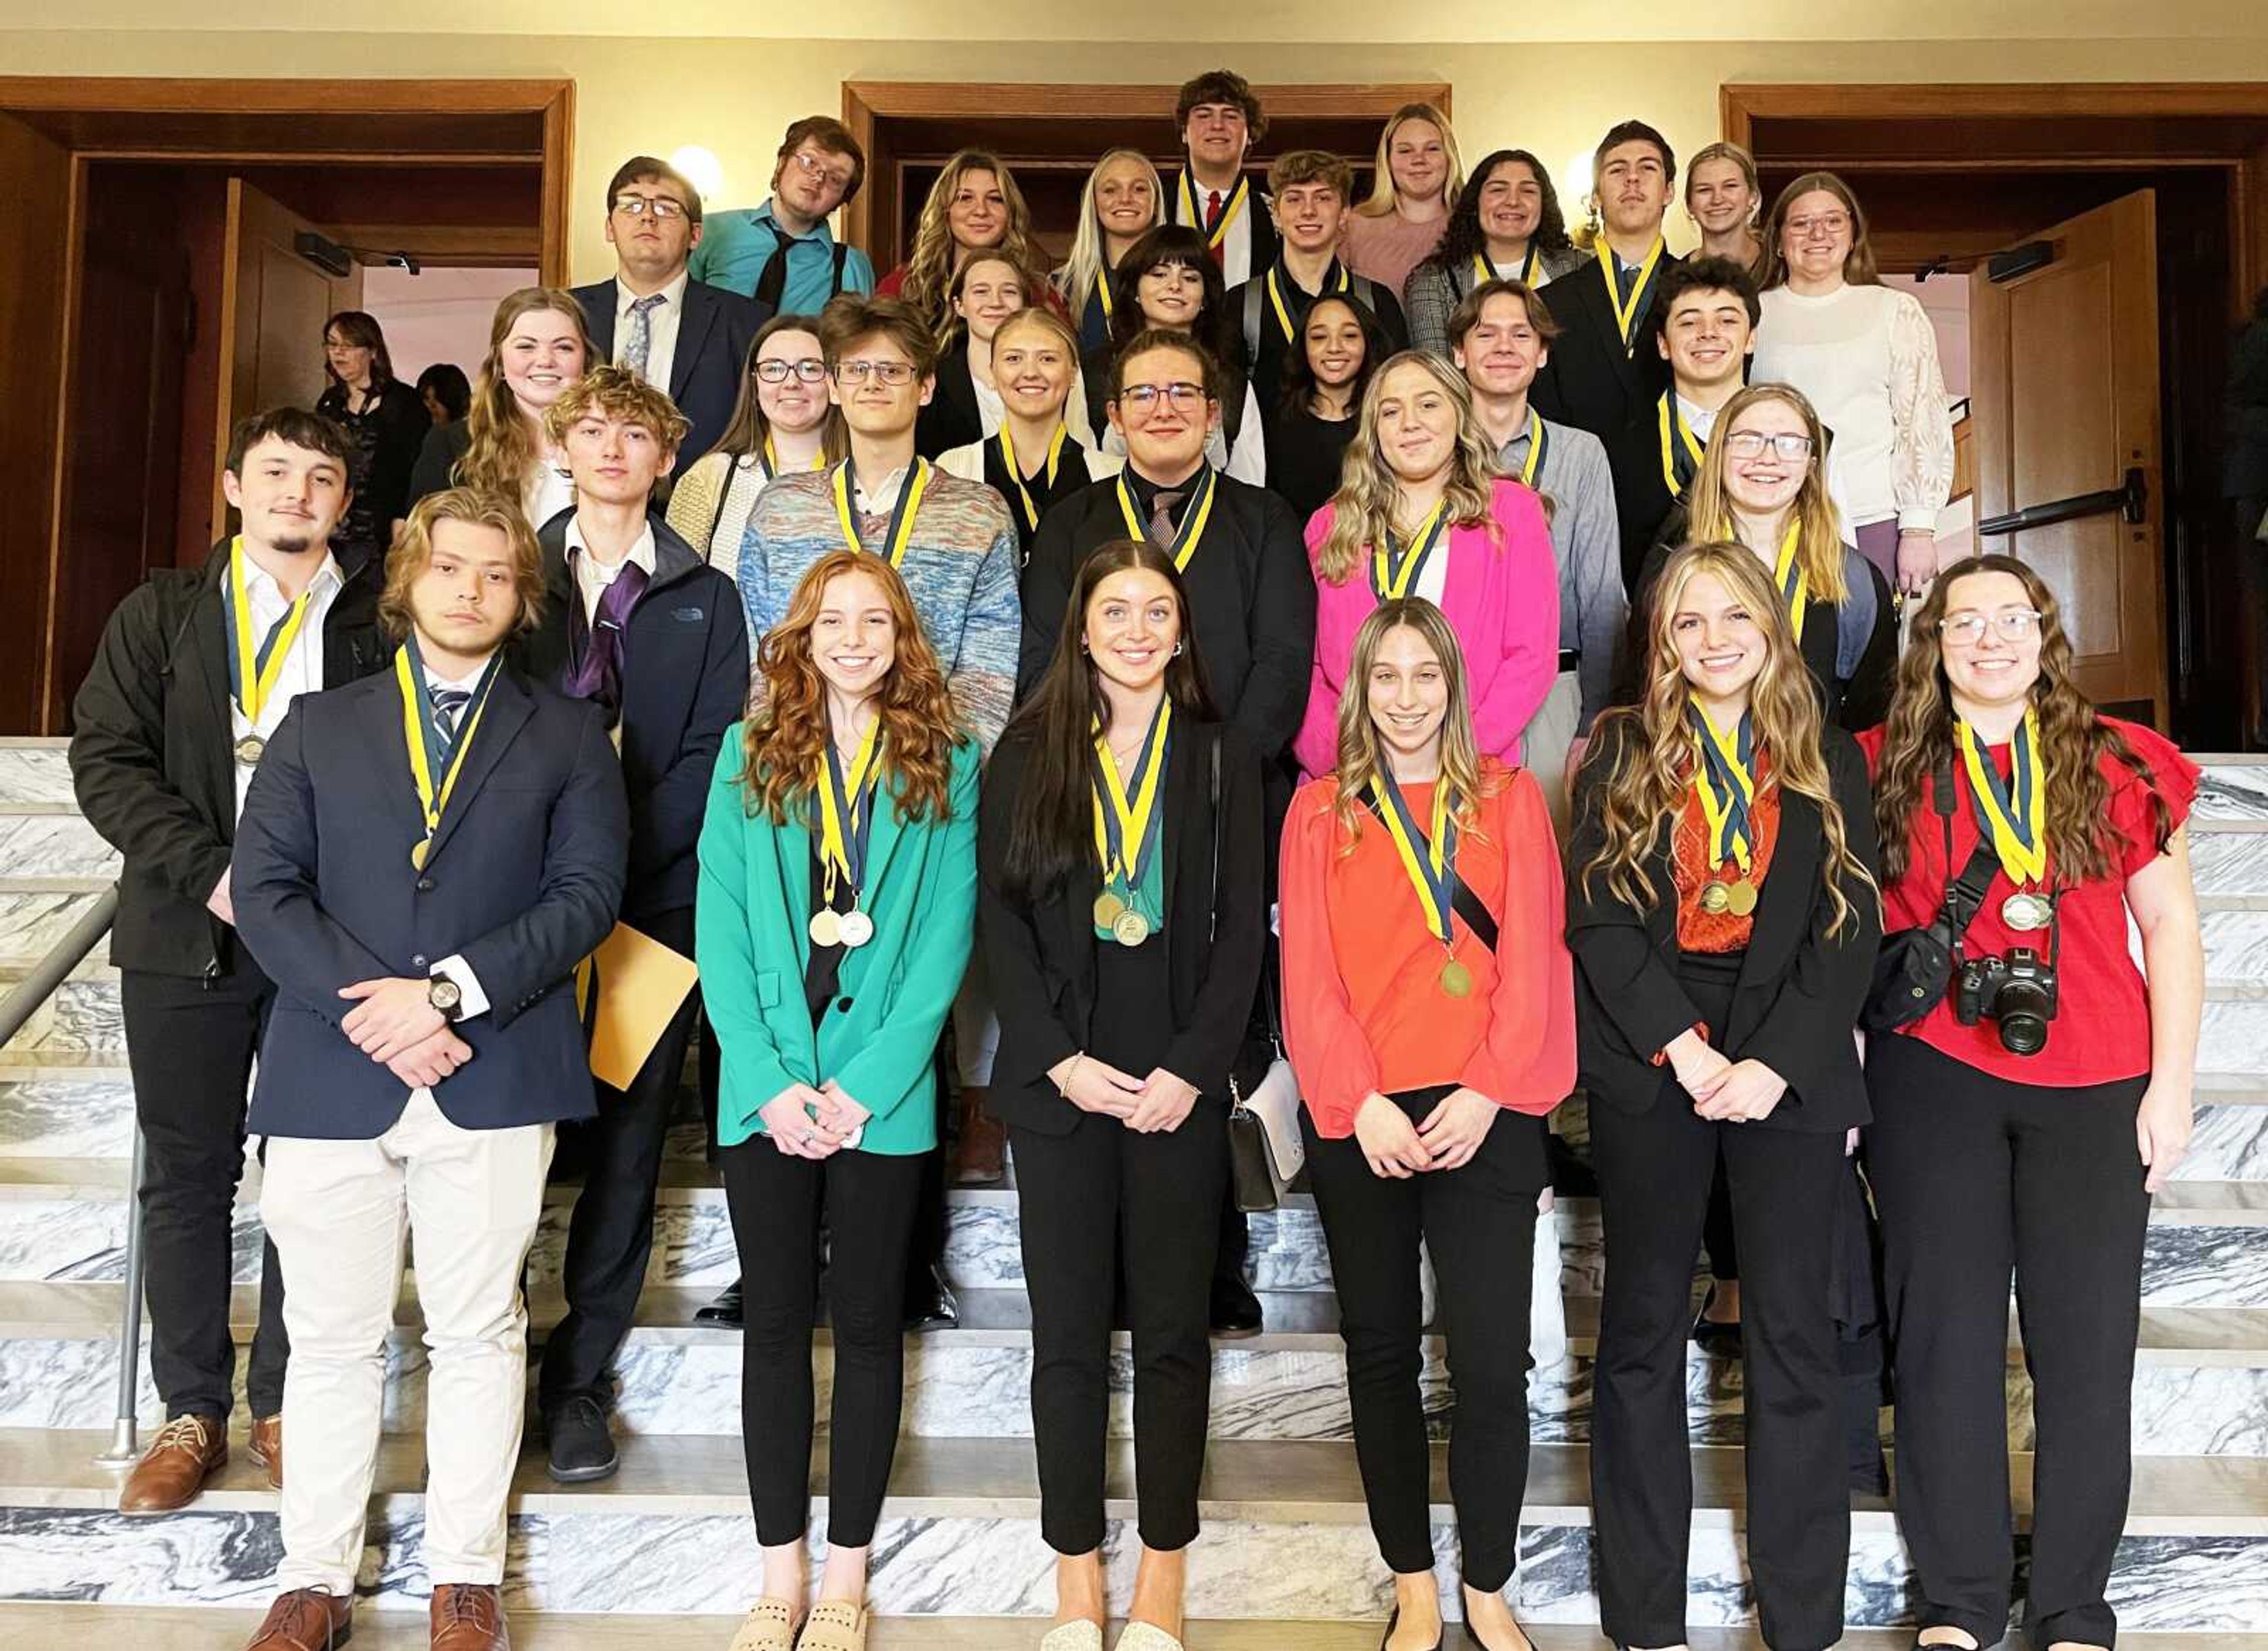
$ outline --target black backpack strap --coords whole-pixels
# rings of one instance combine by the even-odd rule
[[[1455,915],[1465,922],[1483,945],[1493,954],[1498,950],[1500,931],[1497,920],[1451,864],[1451,906]],[[1384,811],[1374,794],[1366,791],[1361,800],[1383,827],[1385,821]]]

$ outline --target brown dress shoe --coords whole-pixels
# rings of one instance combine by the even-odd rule
[[[119,1511],[129,1515],[152,1515],[177,1511],[195,1499],[208,1479],[226,1464],[228,1453],[225,1424],[221,1418],[188,1414],[171,1420],[159,1431],[128,1477],[120,1496]]]
[[[429,1607],[430,1651],[509,1651],[510,1635],[497,1587],[491,1585],[439,1584],[435,1587]]]
[[[246,1651],[335,1651],[347,1645],[351,1636],[353,1598],[335,1596],[319,1589],[305,1589],[286,1592],[276,1598]]]
[[[1004,1179],[1006,1141],[1005,1128],[984,1107],[985,1089],[971,1086],[961,1090],[953,1179],[962,1185],[992,1185]]]
[[[264,1468],[270,1490],[280,1492],[283,1487],[283,1420],[280,1414],[253,1420],[249,1431],[249,1448],[251,1455]]]

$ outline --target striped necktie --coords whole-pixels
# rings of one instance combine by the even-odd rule
[[[441,772],[446,773],[452,756],[458,730],[458,720],[472,699],[471,690],[457,687],[436,686],[431,690],[438,740]]]

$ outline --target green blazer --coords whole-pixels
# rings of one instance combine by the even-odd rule
[[[794,1081],[817,1086],[831,1078],[872,1114],[859,1149],[895,1156],[926,1152],[936,1145],[936,1050],[944,1021],[957,994],[972,950],[975,916],[979,748],[965,739],[953,756],[950,818],[902,822],[885,781],[870,835],[868,884],[861,904],[875,922],[874,939],[843,957],[837,996],[814,1029],[803,987],[809,953],[811,829],[799,818],[780,825],[748,813],[742,781],[743,723],[727,729],[711,781],[700,845],[695,940],[705,1010],[722,1050],[718,1141],[731,1147],[765,1131],[758,1111]]]

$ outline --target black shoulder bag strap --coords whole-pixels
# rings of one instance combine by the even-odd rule
[[[1463,920],[1484,946],[1493,954],[1498,948],[1499,927],[1493,915],[1457,872],[1454,864],[1449,867],[1452,888],[1452,906],[1455,914]],[[1363,795],[1364,803],[1383,826],[1386,816],[1374,794],[1366,789]]]
[[[1983,834],[1962,870],[1948,883],[1940,909],[1957,962],[1963,935],[1983,905],[1999,866],[1999,855],[1989,833]],[[1940,818],[1948,869],[1952,863],[1951,821],[1955,811],[1955,784],[1952,761],[1948,755],[1936,774],[1934,807]]]

